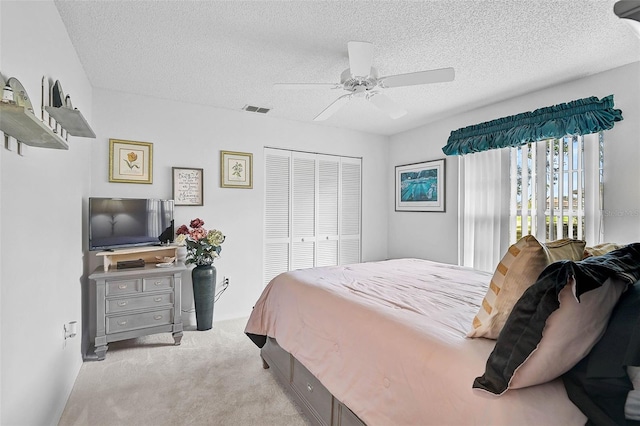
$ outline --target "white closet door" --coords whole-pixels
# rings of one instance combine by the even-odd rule
[[[349,158],[341,158],[341,198],[340,245],[339,256],[341,265],[353,263],[359,263],[361,260],[361,159]]]
[[[340,158],[335,156],[318,156],[317,164],[318,172],[318,184],[317,247],[316,266],[330,266],[338,264],[339,208],[339,182]]]
[[[291,269],[309,268],[315,266],[316,214],[316,164],[315,155],[295,152],[292,155],[293,174],[292,185],[292,246]]]
[[[361,261],[361,159],[296,152],[265,148],[265,248],[264,271],[265,286],[277,274],[290,270],[320,266],[330,266],[340,264],[357,263]]]
[[[290,174],[291,155],[289,151],[265,149],[265,224],[264,281],[265,286],[275,276],[290,269],[290,201],[291,193],[290,188],[291,172]]]

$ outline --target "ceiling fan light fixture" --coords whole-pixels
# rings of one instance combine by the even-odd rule
[[[614,4],[614,12],[619,18],[630,26],[638,37],[640,37],[640,1],[636,0],[620,0]]]

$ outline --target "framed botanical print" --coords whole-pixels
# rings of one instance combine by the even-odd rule
[[[132,183],[141,183],[152,184],[153,150],[153,143],[109,139],[109,182]]]
[[[437,160],[398,166],[395,169],[395,211],[401,211],[434,212],[445,212],[445,159]]]
[[[221,167],[221,187],[236,188],[241,188],[252,189],[252,153],[221,151]]]
[[[174,205],[179,206],[203,206],[203,168],[190,168],[172,167],[172,184]]]

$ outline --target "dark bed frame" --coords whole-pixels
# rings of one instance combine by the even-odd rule
[[[321,426],[365,426],[364,422],[357,417],[350,409],[331,394],[317,378],[312,374],[292,355],[280,347],[275,339],[268,337],[266,343],[260,351],[264,369],[269,369],[287,393],[302,410],[311,424]]]

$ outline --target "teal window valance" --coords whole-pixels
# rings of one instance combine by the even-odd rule
[[[446,155],[461,155],[495,149],[520,146],[530,142],[535,142],[552,138],[561,138],[567,135],[581,135],[595,133],[613,128],[614,123],[623,120],[622,111],[614,108],[613,94],[599,100],[597,97],[590,97],[514,115],[466,127],[452,131],[446,145],[442,149]]]

